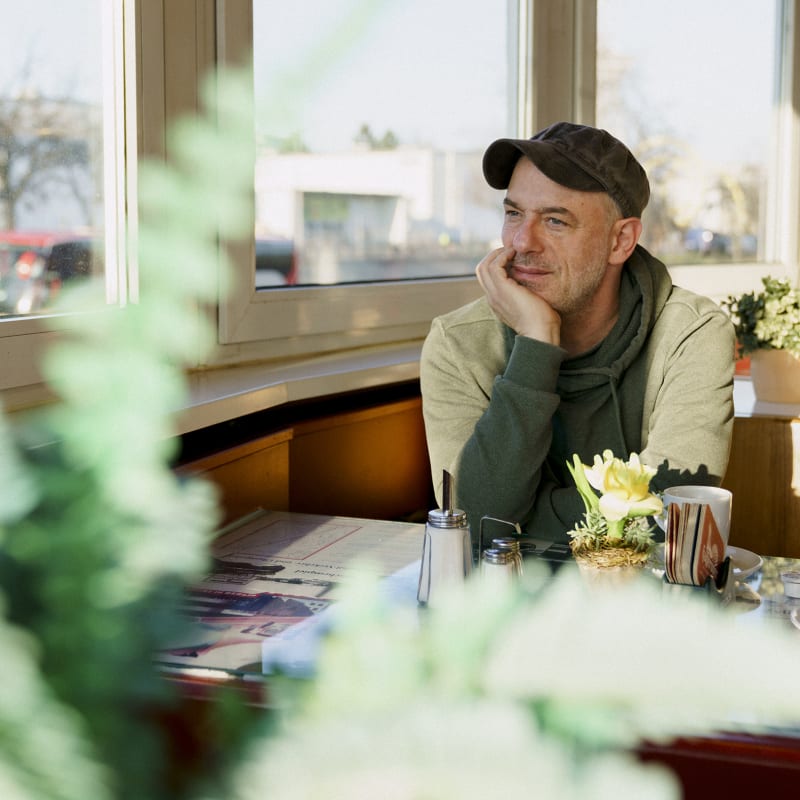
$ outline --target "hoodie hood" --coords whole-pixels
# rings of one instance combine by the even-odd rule
[[[626,262],[621,275],[619,316],[616,324],[607,337],[591,351],[564,361],[558,383],[559,393],[563,398],[608,381],[618,382],[642,351],[659,314],[666,303],[673,285],[665,265],[638,245],[630,259]]]
[[[620,457],[626,457],[640,446],[642,388],[634,386],[645,381],[645,359],[639,358],[647,343],[649,335],[670,295],[672,282],[665,265],[638,245],[624,267],[621,276],[619,317],[613,329],[605,339],[589,352],[567,359],[562,363],[557,383],[557,392],[561,398],[561,406],[554,419],[554,445],[559,457],[571,457],[569,431],[583,441],[597,440],[598,453],[607,447]],[[624,398],[629,395],[639,397],[639,402],[626,408]],[[590,418],[594,426],[602,427],[601,433],[584,430]],[[580,415],[570,414],[572,405],[581,409]],[[581,457],[588,458],[594,453],[581,453]],[[624,391],[623,383],[634,391]],[[598,420],[603,420],[602,426],[598,426]]]

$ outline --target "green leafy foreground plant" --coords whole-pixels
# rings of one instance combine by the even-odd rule
[[[527,562],[524,582],[502,588],[482,583],[478,574],[433,609],[389,605],[376,584],[364,577],[352,582],[335,615],[331,634],[323,641],[315,680],[274,682],[277,701],[285,711],[279,737],[253,742],[248,762],[238,772],[227,800],[295,800],[326,797],[457,800],[550,798],[582,800],[668,800],[683,796],[677,778],[662,766],[641,764],[633,751],[640,741],[665,742],[679,735],[700,735],[721,729],[757,732],[773,724],[796,724],[800,710],[796,691],[796,643],[785,629],[748,627],[746,648],[734,615],[701,599],[670,602],[657,581],[640,580],[610,591],[592,591],[576,570],[564,569],[552,580],[547,568]]]
[[[3,684],[20,686],[20,692],[0,694],[0,740],[14,742],[13,779],[29,789],[19,797],[78,798],[155,798],[179,796],[168,775],[169,745],[163,720],[176,701],[170,684],[154,673],[152,655],[177,622],[174,610],[184,585],[207,569],[208,543],[219,521],[218,502],[210,484],[197,480],[178,480],[168,466],[176,448],[172,417],[185,397],[182,366],[196,362],[213,343],[213,332],[200,310],[201,303],[217,300],[221,258],[217,238],[249,235],[247,193],[252,177],[250,101],[242,76],[226,72],[205,87],[206,116],[181,121],[171,134],[172,166],[143,164],[139,178],[141,222],[138,241],[139,299],[123,308],[105,308],[101,287],[91,283],[66,295],[70,326],[47,354],[43,372],[58,401],[8,429],[0,453],[0,594],[6,613],[0,636],[17,637],[7,626],[26,632],[30,648],[27,683],[20,678],[20,666],[3,654]],[[74,780],[66,780],[64,759],[49,759],[49,753],[71,749],[87,757],[72,759]],[[67,721],[51,727],[46,714],[33,714],[21,725],[21,710],[40,705],[51,698],[49,716]],[[72,735],[86,735],[89,744],[69,743]],[[0,759],[0,781],[11,780]],[[84,784],[92,778],[98,785],[90,792]]]

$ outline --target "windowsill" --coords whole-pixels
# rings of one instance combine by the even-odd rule
[[[419,361],[422,342],[416,342],[372,347],[308,359],[222,368],[194,372],[189,376],[187,402],[176,419],[176,434],[182,434],[295,401],[321,397],[419,379]],[[770,416],[775,417],[800,418],[800,405],[767,403],[755,400],[750,377],[737,375],[734,382],[734,404],[736,417]],[[4,407],[11,413],[47,403],[52,398],[44,386],[34,386],[3,392]]]
[[[177,414],[175,432],[179,435],[291,402],[411,381],[419,379],[419,363],[422,341],[413,341],[399,344],[379,345],[310,358],[200,370],[190,374],[188,380],[188,395],[185,405]],[[3,408],[8,413],[22,412],[46,405],[54,399],[51,391],[43,383],[1,391]]]
[[[354,351],[268,364],[256,364],[194,372],[189,376],[189,397],[185,409],[178,415],[177,433],[182,434],[291,402],[414,380],[419,377],[419,361],[422,342],[416,342],[363,348]]]
[[[243,366],[197,372],[189,376],[189,402],[178,418],[178,433],[185,433],[290,402],[320,397],[418,379],[421,341],[397,345],[377,346],[344,353],[276,364]],[[734,414],[739,417],[773,417],[800,418],[800,404],[768,403],[756,400],[749,376],[736,376],[734,383]]]

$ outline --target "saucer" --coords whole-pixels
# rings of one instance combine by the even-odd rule
[[[730,557],[735,580],[742,580],[750,576],[759,570],[763,565],[763,559],[756,554],[748,550],[741,548],[732,546],[728,546],[726,550],[726,555]]]

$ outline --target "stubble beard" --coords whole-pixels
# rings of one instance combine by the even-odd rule
[[[548,264],[538,263],[530,259],[516,259],[512,265],[528,269],[532,268],[544,270],[546,274],[542,276],[543,280],[548,281],[556,280],[557,288],[557,296],[553,297],[547,290],[539,288],[536,279],[515,279],[518,284],[541,297],[564,319],[575,314],[580,315],[585,311],[599,290],[605,276],[607,265],[597,265],[588,273],[582,273],[583,279],[575,291],[570,291],[575,286],[563,287],[558,279],[561,270]]]

